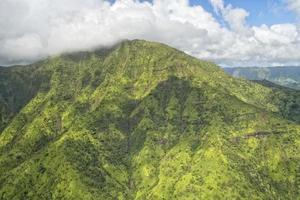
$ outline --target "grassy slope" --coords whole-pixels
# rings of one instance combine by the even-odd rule
[[[288,91],[276,90],[246,81],[232,78],[224,73],[214,64],[197,60],[178,51],[161,44],[142,41],[126,41],[111,51],[86,54],[68,55],[50,59],[41,64],[38,70],[42,74],[48,74],[51,79],[43,81],[49,87],[38,91],[31,101],[21,110],[0,135],[0,199],[220,199],[295,199],[298,195],[300,164],[300,140],[299,115],[289,111],[299,112],[299,105],[297,101],[292,104],[281,99],[290,95]],[[295,98],[300,95],[296,92]]]

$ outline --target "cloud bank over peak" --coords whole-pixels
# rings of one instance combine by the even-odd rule
[[[124,39],[142,39],[156,41],[168,44],[199,58],[214,61],[219,64],[232,66],[249,65],[300,65],[300,28],[295,24],[278,24],[271,26],[249,26],[246,20],[250,13],[243,9],[224,4],[223,0],[210,0],[211,4],[224,23],[214,18],[212,13],[207,12],[200,6],[191,6],[188,0],[155,0],[151,3],[134,0],[118,0],[114,3],[102,0],[2,0],[0,4],[0,65],[5,65],[32,62],[45,57],[67,52],[87,50],[104,46],[109,46]]]

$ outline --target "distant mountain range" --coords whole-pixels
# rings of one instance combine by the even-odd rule
[[[300,91],[277,86],[265,81],[256,82],[234,78],[226,73],[213,63],[199,60],[163,44],[137,40],[123,42],[111,49],[62,55],[30,65],[5,68],[0,68],[0,200],[38,199],[92,200],[104,199],[109,200],[168,200],[201,199],[205,200],[226,199],[245,199],[254,200],[277,199],[294,200],[299,198],[300,182]]]
[[[280,85],[300,90],[300,67],[291,67],[285,66],[287,67],[244,67],[228,68],[224,68],[225,71],[235,77],[245,78],[251,80],[267,80]]]

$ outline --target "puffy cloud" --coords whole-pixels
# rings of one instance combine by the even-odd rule
[[[299,28],[293,24],[279,24],[271,26],[263,25],[259,27],[247,25],[246,19],[249,14],[245,9],[235,8],[231,5],[225,5],[222,0],[210,0],[215,10],[226,23],[225,27],[215,19],[212,14],[206,11],[200,6],[190,6],[188,0],[155,0],[151,3],[134,0],[118,0],[113,4],[103,0],[1,0],[0,9],[0,65],[6,65],[34,61],[52,55],[68,52],[83,50],[88,50],[104,46],[108,46],[124,39],[143,39],[161,42],[171,45],[201,59],[211,60],[224,65],[245,65],[300,64],[300,43]]]

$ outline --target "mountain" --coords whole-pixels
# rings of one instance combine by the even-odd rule
[[[24,66],[6,67],[0,67],[0,128],[1,132],[16,113],[17,114],[23,106],[29,102],[37,93],[40,89],[41,91],[43,87],[46,87],[43,82],[49,82],[50,77],[46,74],[40,74],[43,70],[37,70],[40,65],[38,64],[30,66],[22,67]]]
[[[1,69],[1,88],[0,92],[2,100],[0,144],[0,199],[136,199],[173,199],[299,199],[300,183],[300,91],[267,86],[249,81],[234,78],[212,63],[198,60],[177,50],[162,44],[138,40],[123,42],[110,49],[61,55],[29,66]]]
[[[251,80],[267,80],[283,86],[284,86],[300,90],[300,67],[238,67],[234,68],[224,68],[225,71],[235,77],[239,77],[244,78]]]

